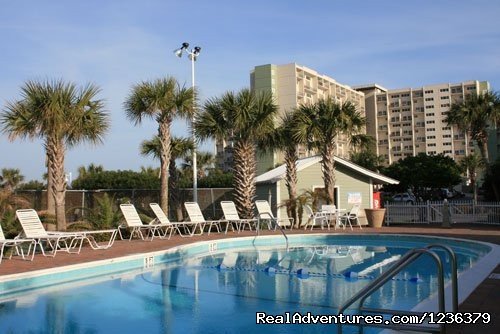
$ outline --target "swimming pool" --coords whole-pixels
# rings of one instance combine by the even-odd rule
[[[184,246],[168,251],[101,262],[93,265],[80,265],[28,275],[18,275],[15,280],[2,277],[0,283],[0,329],[0,333],[108,333],[112,332],[129,333],[255,333],[259,332],[286,333],[292,332],[317,333],[336,330],[332,325],[256,325],[256,312],[279,315],[287,313],[335,314],[341,304],[386,269],[409,249],[437,242],[451,246],[457,254],[461,277],[470,276],[474,266],[474,276],[478,276],[478,268],[497,246],[460,240],[409,236],[345,235],[292,235],[290,239],[290,249],[286,252],[282,237],[239,238]],[[370,306],[412,310],[432,301],[436,286],[436,272],[428,258],[421,258],[367,301]],[[471,284],[460,278],[460,290]],[[441,253],[444,263],[447,258]],[[346,332],[355,329],[346,327]]]

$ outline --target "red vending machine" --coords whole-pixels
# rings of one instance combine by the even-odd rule
[[[381,207],[381,192],[373,192],[373,203],[372,208],[375,209],[380,209]]]

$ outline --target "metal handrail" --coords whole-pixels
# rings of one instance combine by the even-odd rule
[[[275,230],[277,226],[278,227],[285,239],[286,243],[286,251],[288,251],[289,247],[289,241],[287,236],[284,230],[278,223],[278,219],[273,217],[273,215],[271,213],[267,212],[262,212],[264,213],[260,213],[257,219],[258,220],[257,229],[257,236],[261,235],[260,234],[260,223],[261,219],[264,220],[269,220],[273,222],[275,226]],[[267,215],[270,217],[268,218],[261,218],[262,215]]]
[[[435,248],[439,248],[445,251],[448,255],[450,259],[451,268],[451,277],[452,299],[452,312],[458,312],[458,287],[457,270],[458,272],[457,265],[457,261],[456,256],[454,252],[451,247],[439,244],[430,244],[424,248],[430,249]]]
[[[372,283],[368,285],[351,298],[340,307],[338,314],[342,314],[347,308],[359,300],[359,310],[362,311],[364,302],[371,294],[382,286],[396,275],[407,266],[416,260],[423,254],[427,254],[431,256],[435,262],[438,268],[438,306],[440,312],[445,312],[444,287],[444,282],[443,265],[441,260],[437,254],[429,248],[438,247],[452,252],[448,247],[439,245],[430,245],[425,248],[416,248],[409,251],[387,271],[375,279]],[[342,333],[342,324],[338,324],[338,333]],[[444,332],[444,325],[441,323],[439,327],[441,332]],[[399,329],[405,329],[407,326],[401,325],[396,327]],[[381,309],[370,309],[370,311],[384,311]],[[453,268],[453,262],[454,254],[452,257],[452,270]]]

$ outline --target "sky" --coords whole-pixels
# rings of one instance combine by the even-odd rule
[[[306,66],[347,85],[375,83],[391,89],[470,80],[489,80],[492,90],[500,91],[500,1],[440,1],[430,0],[408,1],[394,0],[362,1],[319,0],[315,1],[255,0],[251,1],[223,0],[204,1],[134,0],[50,0],[0,0],[0,112],[5,110],[6,103],[20,99],[20,87],[28,80],[62,79],[80,86],[92,83],[102,88],[98,98],[104,99],[111,122],[111,126],[101,146],[82,144],[68,150],[66,157],[66,171],[76,177],[78,167],[92,163],[103,165],[105,169],[139,170],[141,166],[157,167],[160,163],[139,154],[140,143],[156,134],[157,127],[153,121],[145,121],[138,126],[126,118],[123,103],[136,83],[172,75],[181,83],[191,86],[191,66],[187,58],[176,58],[172,52],[184,42],[203,48],[196,64],[195,79],[201,102],[229,91],[236,91],[249,86],[249,73],[257,65],[295,63]],[[3,132],[0,136],[0,168],[19,168],[27,181],[33,179],[41,180],[45,169],[45,155],[41,140],[10,140]],[[175,136],[189,136],[187,121],[175,121],[172,131]],[[201,150],[214,152],[213,142],[201,143]]]

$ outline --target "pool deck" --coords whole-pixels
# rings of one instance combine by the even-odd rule
[[[234,233],[205,235],[188,238],[183,238],[179,236],[174,236],[169,240],[156,239],[152,241],[145,241],[139,240],[125,241],[117,240],[111,248],[106,250],[93,250],[89,247],[84,247],[80,254],[69,254],[62,252],[53,257],[44,257],[38,253],[32,262],[23,260],[17,257],[10,259],[3,259],[0,265],[0,276],[19,273],[24,273],[37,270],[108,259],[129,255],[159,251],[186,244],[201,241],[231,238],[242,236],[252,236],[256,234],[246,231],[239,234]],[[491,314],[493,321],[489,324],[461,325],[451,325],[447,327],[447,333],[498,333],[500,310],[500,279],[486,278],[459,307],[459,312],[487,312]],[[451,228],[416,226],[394,226],[377,229],[365,227],[361,230],[355,227],[354,231],[347,230],[325,230],[315,229],[312,233],[335,233],[357,234],[364,233],[369,234],[373,233],[429,235],[468,239],[482,241],[500,245],[500,227],[480,226],[463,226]],[[301,230],[287,231],[287,234],[296,234],[311,233],[309,230]],[[493,273],[500,275],[500,266],[498,264]],[[276,235],[276,232],[265,232],[264,234]]]

